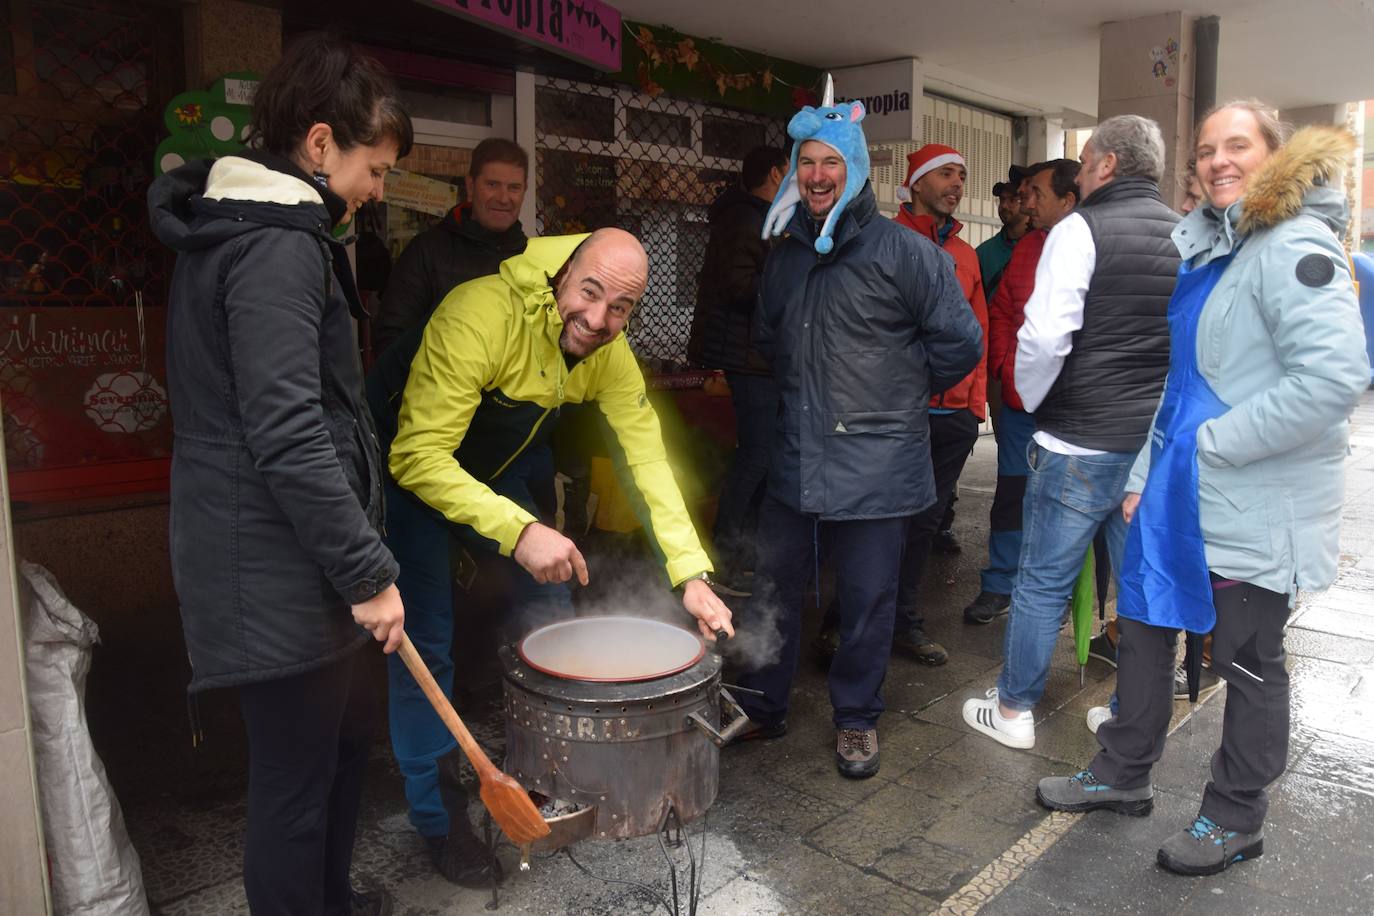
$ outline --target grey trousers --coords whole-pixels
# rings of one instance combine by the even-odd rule
[[[1220,749],[1214,753],[1200,813],[1227,829],[1250,833],[1260,830],[1269,806],[1266,789],[1286,768],[1289,737],[1289,679],[1282,637],[1289,613],[1288,597],[1244,582],[1217,587],[1213,581],[1217,619],[1213,634],[1212,667],[1228,685]],[[1173,705],[1173,678],[1177,632],[1121,617],[1118,650],[1118,716],[1100,725],[1097,736],[1101,749],[1089,767],[1102,783],[1124,789],[1149,785],[1151,767],[1162,756]]]

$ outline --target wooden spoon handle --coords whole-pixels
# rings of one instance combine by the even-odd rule
[[[500,773],[475,740],[432,675],[426,664],[421,658],[407,634],[403,634],[401,644],[398,651],[402,660],[419,685],[436,712],[457,741],[476,771],[482,783]]]

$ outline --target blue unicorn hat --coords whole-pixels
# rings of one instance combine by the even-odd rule
[[[814,243],[815,250],[820,254],[827,254],[834,248],[832,233],[841,214],[863,187],[868,178],[870,169],[867,144],[861,125],[866,112],[862,102],[857,100],[834,106],[833,101],[833,79],[827,74],[821,108],[806,106],[791,118],[787,130],[795,142],[791,152],[790,167],[770,208],[765,221],[763,235],[764,239],[782,234],[802,197],[796,173],[799,149],[807,140],[816,140],[835,150],[846,162],[846,178],[844,189],[829,213]]]

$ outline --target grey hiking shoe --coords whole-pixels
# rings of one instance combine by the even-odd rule
[[[878,772],[880,764],[877,733],[876,729],[839,729],[837,733],[836,763],[839,771],[845,777],[856,779],[864,779],[874,776]]]
[[[1151,813],[1153,805],[1153,788],[1149,785],[1134,789],[1117,789],[1100,783],[1089,769],[1069,777],[1048,777],[1040,780],[1036,794],[1038,802],[1046,808],[1072,812],[1106,809],[1133,816],[1143,816]]]
[[[1219,873],[1234,863],[1259,857],[1263,852],[1263,830],[1255,833],[1243,833],[1225,829],[1207,817],[1199,815],[1190,827],[1171,836],[1158,850],[1157,861],[1159,865],[1177,874],[1192,876],[1203,876]]]

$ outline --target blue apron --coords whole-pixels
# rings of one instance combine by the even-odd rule
[[[1215,609],[1200,522],[1196,433],[1202,423],[1226,413],[1230,406],[1219,399],[1198,370],[1196,356],[1197,328],[1205,302],[1233,257],[1235,252],[1201,267],[1182,269],[1168,307],[1171,353],[1166,388],[1152,434],[1150,471],[1136,513],[1128,530],[1119,585],[1118,614],[1153,625],[1202,633],[1211,632],[1215,622]]]

